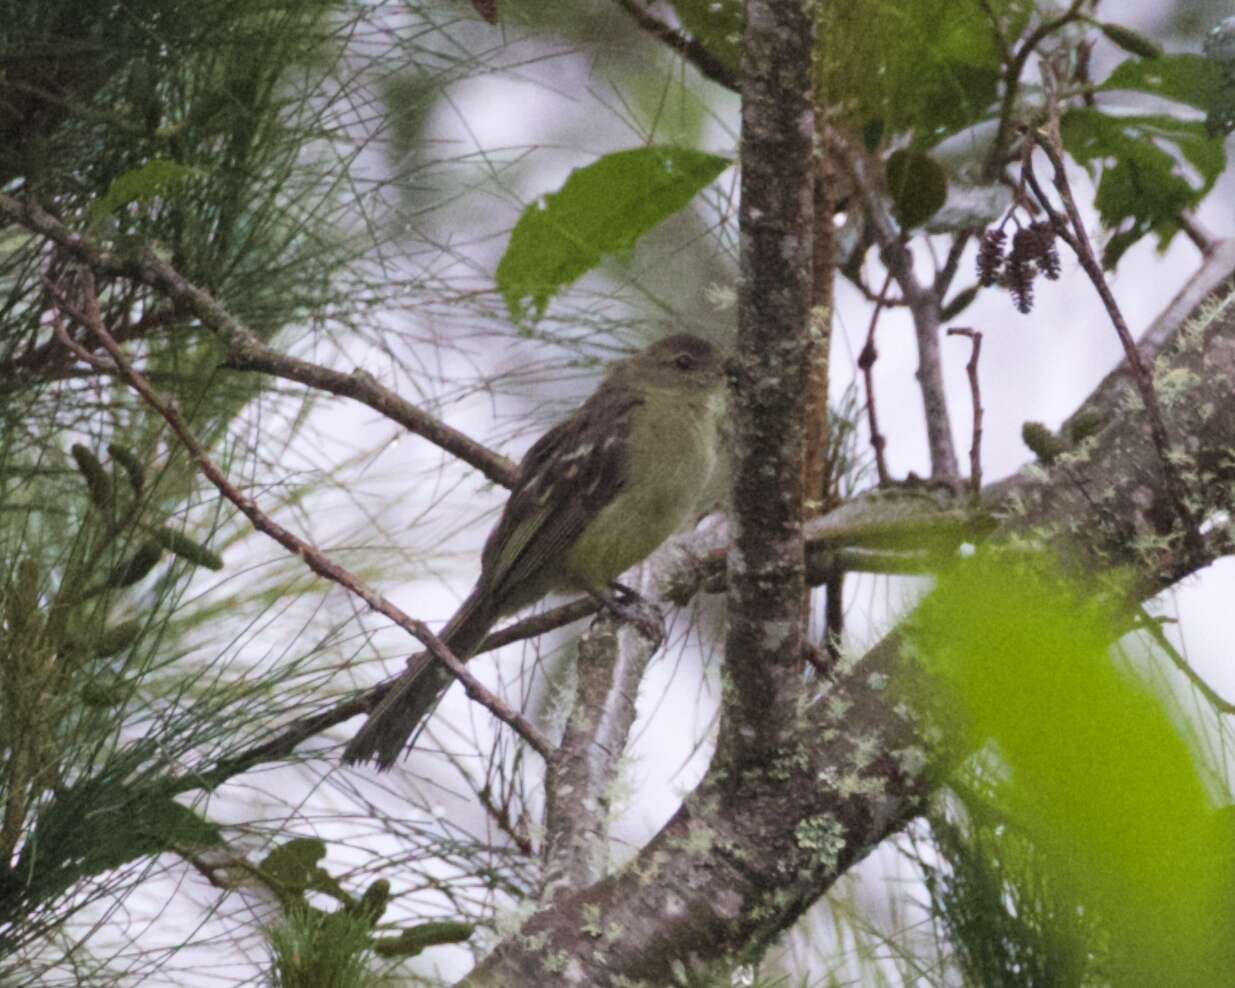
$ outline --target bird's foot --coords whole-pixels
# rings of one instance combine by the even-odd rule
[[[618,583],[613,583],[608,591],[599,592],[595,595],[608,611],[620,620],[635,626],[644,637],[659,647],[665,637],[665,626],[663,613],[657,605],[647,600],[630,588]]]

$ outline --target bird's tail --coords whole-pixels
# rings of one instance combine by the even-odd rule
[[[451,676],[444,666],[426,650],[410,657],[405,669],[392,684],[362,727],[344,749],[343,760],[346,764],[375,760],[380,771],[389,769],[407,748],[413,735],[432,711],[451,682]],[[485,595],[478,586],[467,598],[439,635],[440,640],[462,662],[474,654],[498,616],[481,598]]]

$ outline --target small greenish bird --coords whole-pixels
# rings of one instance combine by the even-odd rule
[[[528,451],[519,466],[511,495],[483,550],[481,572],[475,587],[440,633],[441,642],[462,661],[471,658],[497,619],[531,605],[552,591],[579,590],[608,601],[607,588],[625,571],[641,561],[698,512],[701,496],[717,472],[726,389],[722,353],[709,342],[690,334],[675,334],[612,366],[596,391],[575,413],[542,436]],[[451,683],[449,672],[427,652],[415,655],[343,753],[347,764],[373,759],[387,770],[405,750],[413,733]]]

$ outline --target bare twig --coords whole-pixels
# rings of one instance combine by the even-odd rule
[[[1200,222],[1190,210],[1183,209],[1178,215],[1177,219],[1183,232],[1204,255],[1210,254],[1216,247],[1219,242]]]
[[[1072,192],[1061,151],[1062,143],[1056,117],[1034,134],[1033,141],[1045,152],[1053,167],[1053,182],[1069,219],[1063,230],[1071,229],[1070,245],[1102,301],[1122,346],[1137,389],[1148,417],[1153,442],[1158,454],[1168,494],[1182,529],[1185,545],[1191,546],[1198,537],[1195,520],[1187,502],[1187,489],[1171,455],[1169,439],[1151,373],[1140,352],[1094,251]],[[1062,219],[1050,206],[1049,199],[1042,202],[1057,230],[1061,229]]]
[[[878,357],[878,352],[875,346],[875,335],[882,306],[882,298],[890,286],[892,274],[889,270],[870,320],[866,341],[859,355],[857,363],[863,374],[867,397],[867,412],[871,443],[875,458],[879,486],[888,486],[890,482],[890,475],[887,467],[885,453],[886,440],[879,430],[873,374],[873,367]]]
[[[210,482],[249,519],[255,528],[301,558],[314,573],[343,587],[416,638],[463,684],[468,696],[510,726],[550,763],[554,756],[554,746],[529,722],[481,684],[422,622],[412,618],[327,556],[276,522],[258,508],[254,501],[239,492],[213,462],[171,403],[155,391],[129,361],[102,322],[92,272],[86,267],[79,274],[83,291],[82,314],[86,325],[102,344],[122,377],[164,420]],[[86,362],[105,369],[112,369],[63,333],[61,342]]]
[[[964,336],[969,338],[972,344],[971,355],[966,367],[971,395],[973,422],[970,455],[970,491],[975,500],[980,496],[982,471],[981,466],[981,445],[983,422],[983,409],[978,374],[978,369],[982,340],[982,333],[976,330],[967,328],[952,328],[947,331],[949,336]]]
[[[476,794],[482,806],[501,831],[508,836],[520,851],[525,855],[531,856],[534,852],[534,847],[526,832],[521,828],[517,826],[510,816],[509,805],[505,802],[499,804],[494,801],[490,787],[486,785],[476,790]]]
[[[918,360],[916,378],[922,397],[932,479],[952,482],[958,475],[958,466],[943,381],[940,342],[942,295],[936,292],[933,284],[923,285],[914,272],[912,255],[888,210],[885,193],[873,170],[878,166],[865,160],[861,151],[834,130],[827,130],[824,135],[828,148],[848,172],[863,201],[871,232],[879,246],[882,261],[897,283],[913,318]]]
[[[1001,102],[997,132],[984,168],[984,175],[989,180],[994,178],[1004,166],[1009,136],[1019,93],[1020,78],[1030,57],[1041,43],[1053,33],[1082,16],[1081,11],[1084,0],[1073,0],[1068,9],[1056,18],[1043,22],[1029,34],[1015,51],[1003,32],[996,14],[988,0],[978,0],[991,22],[1007,64],[1004,75],[1004,90]]]
[[[618,6],[630,15],[641,29],[680,54],[705,77],[736,93],[739,88],[739,79],[728,67],[696,40],[656,18],[643,9],[636,0],[615,0]]]
[[[267,346],[206,291],[190,282],[148,248],[131,258],[103,250],[89,237],[73,231],[33,202],[25,202],[0,192],[0,216],[52,241],[65,253],[96,272],[131,279],[158,290],[184,312],[189,313],[220,338],[227,350],[226,366],[236,369],[266,372],[363,403],[481,471],[488,478],[507,487],[513,485],[514,464],[403,399],[362,372],[347,374],[282,354]]]

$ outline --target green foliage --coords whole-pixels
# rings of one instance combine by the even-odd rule
[[[1103,263],[1113,268],[1131,245],[1149,233],[1155,233],[1163,251],[1180,228],[1179,213],[1196,205],[1210,191],[1227,163],[1221,141],[1208,136],[1202,123],[1165,115],[1113,116],[1086,107],[1067,111],[1061,122],[1064,145],[1070,154],[1092,172],[1098,164],[1103,163],[1095,203],[1105,226],[1117,231],[1105,247]],[[1192,182],[1180,166],[1181,160],[1195,169],[1200,181]]]
[[[335,898],[347,900],[347,895],[334,877],[318,864],[326,855],[326,848],[323,841],[313,838],[294,838],[271,851],[259,866],[269,884],[285,902],[295,899],[302,900],[307,893],[315,891],[327,894]]]
[[[1095,914],[1079,900],[1066,875],[1054,868],[1024,831],[991,815],[985,806],[974,806],[965,821],[955,822],[939,814],[930,819],[934,855],[921,861],[934,917],[942,926],[967,985],[977,988],[1075,988],[1102,985],[1104,933]]]
[[[1224,83],[1222,68],[1203,56],[1191,53],[1177,53],[1149,59],[1129,59],[1119,64],[1099,87],[1101,91],[1135,91],[1159,97],[1204,111],[1209,111],[1220,102]]]
[[[361,988],[375,983],[369,971],[369,923],[342,910],[328,913],[315,910],[299,909],[290,911],[268,934],[272,953],[271,983],[274,988]]]
[[[92,225],[97,225],[109,215],[128,205],[135,203],[147,204],[159,197],[165,198],[177,194],[186,181],[198,174],[195,169],[163,158],[155,158],[116,177],[102,197],[90,205],[88,212]]]
[[[704,48],[735,73],[740,67],[741,49],[744,19],[742,0],[674,0],[673,6],[683,26],[691,36],[702,44]]]
[[[850,3],[821,4],[822,87],[829,105],[844,108],[855,133],[877,121],[884,136],[911,133],[916,147],[925,148],[989,115],[995,103],[1002,71],[1003,54],[982,4],[949,0],[854,0]],[[1020,0],[997,0],[989,5],[1007,23],[1010,36],[1017,36],[1027,23],[1034,5]]]
[[[947,323],[957,318],[970,306],[977,296],[981,286],[974,284],[960,291],[944,305],[940,316],[941,322]]]
[[[175,801],[157,786],[134,785],[105,773],[61,789],[41,811],[13,872],[22,889],[21,897],[2,912],[5,919],[14,918],[10,910],[51,900],[69,891],[82,880],[121,867],[140,858],[169,851],[187,852],[220,845],[221,839],[216,826]]]
[[[590,165],[574,170],[559,191],[528,207],[517,223],[497,270],[497,283],[512,316],[518,321],[539,319],[553,295],[611,255],[629,250],[643,234],[683,207],[730,164],[726,158],[693,150],[668,147],[646,147],[608,154]]]
[[[1112,43],[1131,54],[1147,59],[1156,59],[1164,54],[1162,47],[1142,34],[1117,23],[1116,22],[1093,22]]]
[[[271,851],[256,869],[259,879],[279,898],[286,920],[270,932],[269,938],[274,956],[273,971],[275,984],[294,986],[337,986],[343,988],[367,983],[369,952],[385,958],[410,958],[431,946],[465,942],[476,930],[472,923],[440,921],[415,925],[388,937],[372,937],[372,932],[384,913],[391,897],[390,884],[385,878],[373,881],[358,901],[319,863],[327,856],[324,842],[311,838],[294,838]],[[329,913],[311,906],[307,897],[312,892],[321,893],[341,903],[340,908]]]
[[[942,168],[925,153],[903,149],[892,153],[885,165],[885,174],[889,193],[892,199],[894,215],[901,227],[906,230],[924,223],[943,206],[947,198],[947,178]]]
[[[1099,912],[1111,935],[1111,956],[1119,961],[1119,985],[1208,986],[1222,982],[1235,956],[1228,922],[1232,879],[1232,834],[1220,824],[1204,770],[1161,697],[1154,695],[1140,678],[1113,662],[1108,649],[1117,636],[1117,618],[1106,603],[1067,584],[1041,560],[982,554],[947,572],[914,619],[914,646],[945,691],[956,729],[968,734],[972,744],[986,739],[1006,773],[997,801],[1002,813],[1022,827],[1059,875],[1066,875],[1079,898]]]

